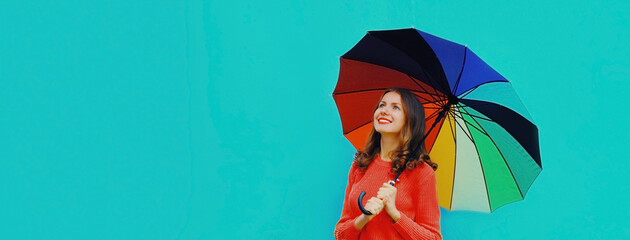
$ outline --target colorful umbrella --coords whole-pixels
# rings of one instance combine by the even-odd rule
[[[436,173],[439,205],[449,210],[465,210],[481,212],[491,212],[509,203],[522,200],[542,168],[539,149],[538,130],[531,117],[508,81],[465,46],[413,29],[370,31],[349,51],[341,57],[339,80],[333,94],[341,117],[344,135],[357,149],[362,148],[371,129],[374,106],[384,91],[391,87],[403,87],[411,90],[425,106],[427,133],[425,143],[431,159],[439,165]],[[435,129],[429,132],[429,127],[435,124]],[[438,119],[441,112],[444,117]]]

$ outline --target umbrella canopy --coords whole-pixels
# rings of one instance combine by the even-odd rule
[[[333,94],[341,117],[344,135],[358,149],[362,148],[373,125],[372,118],[375,105],[379,98],[387,88],[402,87],[411,90],[425,106],[426,126],[436,126],[432,132],[427,129],[426,146],[432,161],[439,165],[436,175],[438,187],[439,205],[449,210],[465,210],[481,212],[491,212],[506,204],[523,199],[535,179],[542,170],[537,129],[531,117],[508,81],[465,46],[411,28],[407,29],[368,32],[353,48],[341,57],[339,80]],[[441,111],[445,116],[437,119]]]

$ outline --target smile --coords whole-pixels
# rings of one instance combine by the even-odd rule
[[[378,118],[378,123],[381,124],[387,124],[392,123],[392,121],[385,118]]]

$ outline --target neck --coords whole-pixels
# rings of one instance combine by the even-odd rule
[[[381,134],[380,144],[381,150],[380,155],[381,159],[382,159],[386,161],[391,161],[390,157],[389,157],[391,152],[396,151],[399,146],[400,140],[399,142],[398,135],[391,135]]]

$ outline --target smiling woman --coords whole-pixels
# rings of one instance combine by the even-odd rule
[[[437,200],[436,181],[434,171],[438,166],[430,160],[422,141],[425,127],[424,109],[414,94],[406,89],[393,88],[385,91],[379,100],[373,115],[373,127],[364,148],[356,153],[349,175],[341,217],[335,228],[335,239],[441,239],[440,228],[440,214]],[[363,214],[356,202],[363,189],[369,198],[364,208],[372,214]],[[402,172],[395,187],[390,182],[399,172]],[[421,151],[413,152],[417,146],[421,146]],[[387,213],[382,215],[383,209]]]
[[[425,131],[425,121],[424,108],[412,92],[406,89],[400,88],[387,89],[381,97],[374,111],[373,122],[374,127],[370,133],[366,143],[362,151],[358,151],[355,160],[358,164],[360,169],[365,170],[379,153],[383,153],[392,154],[400,157],[392,157],[388,155],[381,155],[382,159],[387,159],[393,162],[392,174],[400,171],[400,166],[406,159],[408,166],[413,167],[418,162],[414,161],[410,161],[409,155],[418,145],[422,145],[422,151],[417,154],[421,159],[435,169],[437,169],[437,164],[433,163],[426,152],[425,144],[420,142]]]
[[[394,92],[387,92],[382,98],[379,104],[377,109],[374,113],[374,126],[377,131],[382,134],[389,134],[398,135],[402,128],[405,121],[405,114],[402,108],[401,98],[399,93]]]

